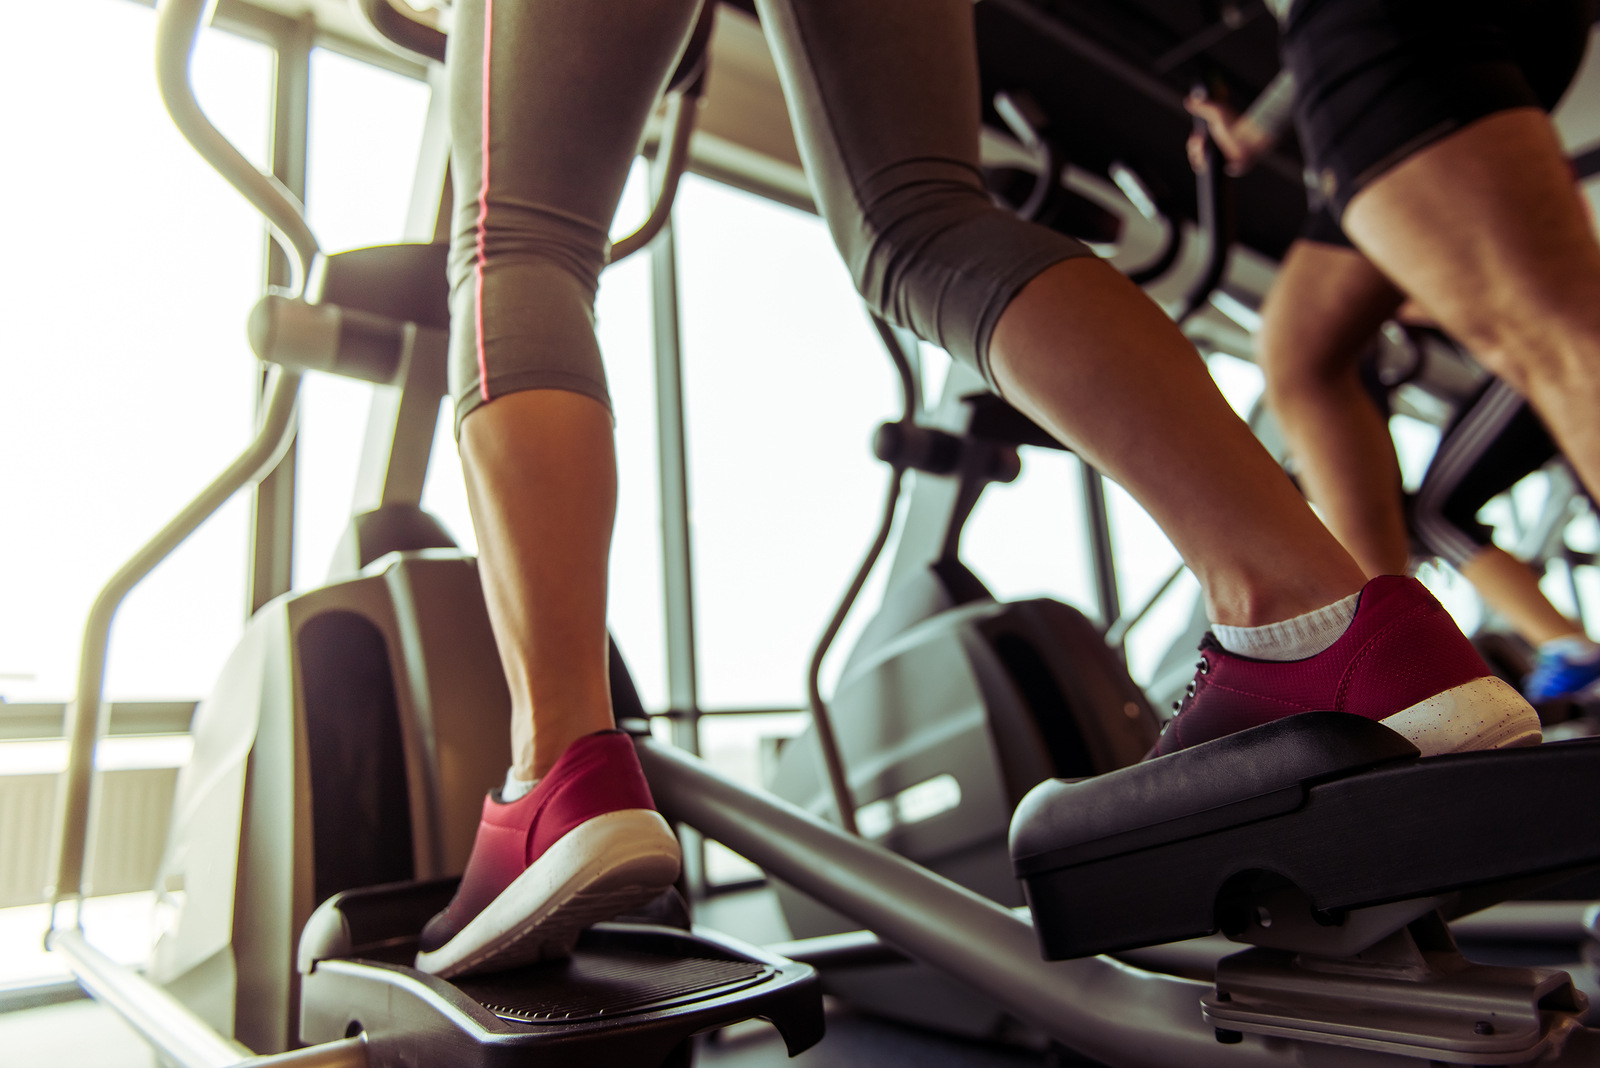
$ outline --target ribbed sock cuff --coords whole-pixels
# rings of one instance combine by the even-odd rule
[[[539,781],[538,778],[530,782],[515,778],[513,769],[508,769],[504,785],[501,787],[500,796],[501,803],[508,804],[518,800],[532,791]]]
[[[1241,627],[1213,624],[1212,632],[1225,650],[1236,655],[1271,661],[1291,661],[1305,659],[1326,650],[1346,632],[1355,614],[1360,596],[1358,592],[1327,606],[1287,620],[1258,627]]]

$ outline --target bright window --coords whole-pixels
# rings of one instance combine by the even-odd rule
[[[899,403],[892,369],[821,219],[691,175],[683,183],[675,211],[683,338],[700,702],[707,708],[802,707],[809,654],[875,530],[889,473],[868,447],[876,424],[896,416]],[[849,648],[851,634],[840,636],[839,649]],[[870,614],[867,600],[855,623]]]
[[[264,241],[261,219],[182,139],[163,110],[152,70],[154,11],[122,0],[58,0],[49,4],[15,5],[6,13],[13,41],[58,42],[70,29],[70,63],[56,47],[17,48],[0,70],[0,94],[9,101],[7,140],[28,149],[0,172],[0,197],[17,208],[0,221],[0,311],[8,325],[0,378],[0,601],[0,695],[10,701],[62,701],[72,694],[82,626],[94,595],[120,565],[239,453],[250,436],[257,366],[244,340],[244,320],[261,290]],[[241,495],[186,542],[125,602],[114,629],[106,691],[112,699],[192,698],[207,692],[244,619],[247,500]],[[252,159],[264,160],[274,59],[268,47],[210,30],[201,36],[192,64],[198,97],[212,120]]]
[[[306,205],[308,220],[323,250],[331,252],[403,240],[430,92],[425,83],[319,48],[311,54]],[[373,385],[358,380],[308,373],[301,387],[297,444],[294,588],[312,588],[325,581],[335,548],[350,520],[360,452]]]
[[[0,314],[9,325],[0,356],[0,660],[0,701],[55,703],[72,697],[82,630],[93,597],[122,564],[228,464],[250,438],[258,367],[245,342],[244,319],[261,292],[265,242],[260,216],[181,139],[158,98],[153,69],[155,13],[125,0],[59,0],[7,9],[8,28],[17,40],[47,44],[16,49],[0,71],[10,144],[25,147],[0,174],[0,198],[17,207],[0,221]],[[244,624],[249,499],[242,493],[177,549],[125,602],[113,629],[105,691],[112,700],[194,699],[207,692]],[[201,35],[191,66],[198,98],[209,117],[258,166],[266,159],[274,56],[265,45],[209,30]],[[0,985],[61,976],[63,964],[39,946],[47,905],[0,909]],[[96,944],[121,961],[138,962],[147,952],[148,893],[94,899],[85,907],[85,924]],[[64,741],[6,743],[0,771],[8,780],[57,771],[65,762]],[[187,739],[116,739],[99,754],[100,768],[124,766],[130,743],[144,750],[139,767],[167,768],[185,760]],[[0,869],[19,860],[0,855]]]

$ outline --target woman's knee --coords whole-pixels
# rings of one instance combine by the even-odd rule
[[[573,225],[508,225],[504,212],[499,221],[458,235],[452,259],[452,320],[450,388],[456,400],[458,424],[477,405],[509,393],[535,389],[556,389],[579,393],[609,406],[607,383],[593,326],[594,299],[605,258],[604,235],[584,234],[585,227]]]
[[[1053,263],[1094,253],[1076,239],[1023,220],[993,204],[977,181],[921,180],[908,174],[892,188],[866,201],[823,205],[834,239],[860,295],[877,314],[935,344],[987,374],[988,340],[1003,310],[1024,286]]]

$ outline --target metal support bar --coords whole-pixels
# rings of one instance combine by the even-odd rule
[[[669,707],[682,716],[674,724],[674,736],[683,735],[682,748],[698,754],[697,730],[698,692],[692,572],[692,554],[681,349],[674,235],[669,223],[652,248],[653,296],[661,521],[663,538],[664,599],[666,616]]]
[[[71,970],[91,996],[112,1008],[164,1057],[183,1068],[222,1068],[240,1063],[252,1055],[246,1047],[217,1033],[189,1008],[162,989],[111,960],[88,943],[81,931],[53,931],[46,941],[49,948],[65,957]]]
[[[667,93],[666,113],[661,136],[663,150],[658,152],[651,171],[657,182],[657,192],[650,212],[645,221],[633,232],[613,244],[610,251],[609,264],[617,263],[648,245],[660,234],[670,218],[678,186],[688,162],[690,141],[695,127],[705,79],[699,78],[684,89]]]
[[[1106,629],[1105,636],[1106,643],[1114,648],[1121,649],[1125,644],[1127,636],[1171,588],[1187,569],[1187,564],[1180,563],[1144,602],[1140,607],[1130,614],[1123,616],[1119,615]]]
[[[670,218],[651,244],[652,282],[657,408],[659,496],[661,514],[668,695],[674,745],[698,756],[700,750],[696,638],[692,570],[692,550],[682,369],[682,356],[674,233]],[[691,901],[705,896],[704,843],[691,827],[682,834],[684,850],[683,890]],[[660,155],[652,165],[653,173],[668,164]]]
[[[1090,545],[1098,615],[1103,627],[1109,627],[1122,615],[1103,479],[1099,471],[1080,458],[1080,473]]]
[[[400,370],[392,383],[375,385],[371,397],[352,506],[352,516],[375,509],[400,505],[420,506],[442,399],[446,393],[448,336],[445,331],[406,323]]]
[[[700,717],[709,716],[740,716],[808,713],[808,709],[801,707],[761,707],[757,708],[722,708],[698,709],[696,715]],[[673,720],[683,718],[683,712],[674,710],[651,714],[652,716]]]
[[[277,1055],[255,1056],[246,1047],[221,1035],[160,986],[105,956],[85,939],[81,931],[54,931],[48,938],[49,949],[61,954],[84,989],[96,1000],[113,1009],[157,1051],[164,1062],[182,1068],[229,1068],[241,1065],[266,1068],[366,1068],[368,1061],[366,1038],[359,1036]]]
[[[696,758],[644,737],[635,742],[655,800],[669,818],[686,821],[812,897],[861,924],[885,943],[971,987],[1074,1050],[1111,1068],[1301,1068],[1308,1063],[1335,1063],[1305,1058],[1301,1043],[1246,1035],[1224,1045],[1201,1016],[1200,997],[1213,989],[1210,984],[1148,972],[1105,957],[1049,962],[1040,959],[1037,941],[1027,919],[868,841],[849,835],[792,804],[730,781]],[[1600,1063],[1600,1030],[1577,1030],[1549,1063],[1574,1068]],[[1355,1065],[1361,1060],[1341,1059],[1337,1063]]]
[[[449,123],[449,82],[444,66],[432,65],[426,79],[430,94],[408,209],[404,238],[407,242],[446,243],[450,240],[451,218],[454,197],[449,165],[451,143]]]
[[[53,905],[66,897],[81,896],[87,845],[95,750],[104,729],[102,693],[111,624],[122,601],[137,584],[238,490],[262,477],[277,465],[293,437],[295,405],[300,373],[279,368],[269,393],[258,435],[242,454],[119,570],[97,596],[86,623],[78,673],[76,699],[67,709],[64,731],[70,742],[67,770],[61,781],[55,879],[48,893]],[[52,926],[57,921],[52,907]]]
[[[1230,3],[1223,6],[1218,20],[1157,58],[1152,65],[1158,73],[1165,74],[1183,62],[1203,52],[1224,40],[1253,21],[1267,10],[1259,4],[1247,12]]]
[[[288,32],[274,35],[275,70],[271,138],[271,168],[274,176],[297,198],[304,199],[308,148],[310,54],[315,42],[316,21],[307,14],[291,23]],[[296,484],[296,443],[291,440],[278,466],[258,483],[253,498],[247,579],[247,612],[252,615],[268,602],[292,589],[293,549]],[[293,282],[293,267],[279,244],[267,240],[265,274],[267,286],[287,287]],[[269,370],[262,367],[258,383],[257,411],[266,402]]]
[[[1005,908],[868,841],[851,836],[791,804],[733,783],[693,757],[645,738],[635,740],[655,800],[670,818],[686,821],[822,903],[846,915],[910,956],[963,982],[1085,1056],[1113,1068],[1169,1068],[1173,1065],[1288,1068],[1302,1064],[1293,1045],[1248,1037],[1236,1044],[1221,1046],[1201,1017],[1199,1001],[1210,985],[1146,972],[1101,957],[1061,962],[1044,962],[1030,924]]]

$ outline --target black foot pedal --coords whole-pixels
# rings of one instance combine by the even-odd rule
[[[366,1032],[373,1066],[428,1061],[463,1066],[493,1066],[535,1062],[552,1068],[597,1064],[660,1065],[693,1034],[756,1017],[768,1019],[779,1030],[792,1056],[819,1041],[824,1029],[819,981],[813,969],[714,933],[692,934],[672,927],[624,922],[596,925],[582,935],[571,958],[447,981],[410,968],[420,927],[453,896],[456,879],[348,891],[328,899],[309,920],[300,943],[302,1041],[316,1043]]]

